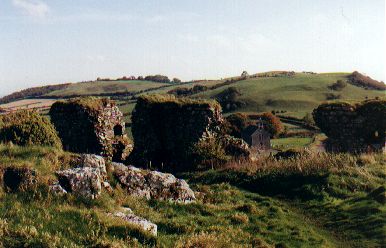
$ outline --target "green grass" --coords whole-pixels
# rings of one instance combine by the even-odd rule
[[[292,137],[288,138],[283,138],[273,139],[271,140],[271,144],[274,149],[286,149],[299,148],[303,148],[307,146],[312,143],[312,138],[303,138],[295,137]]]
[[[147,200],[130,196],[117,185],[112,193],[103,192],[100,199],[89,201],[69,195],[61,197],[49,194],[46,186],[53,177],[54,170],[71,166],[71,159],[74,155],[53,148],[8,146],[0,145],[0,168],[10,165],[27,166],[37,169],[41,185],[30,192],[8,193],[0,188],[0,246],[9,247],[201,247],[272,247],[277,246],[290,247],[379,247],[384,238],[385,206],[377,201],[380,195],[371,195],[372,191],[385,184],[386,175],[383,158],[378,155],[365,155],[361,156],[321,154],[309,157],[302,157],[297,160],[264,160],[227,169],[184,174],[193,189],[198,192],[196,203],[185,205],[162,201]],[[147,218],[158,225],[158,237],[152,237],[125,223],[106,215],[122,206],[129,207],[138,215]]]

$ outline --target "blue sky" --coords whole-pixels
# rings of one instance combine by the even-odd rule
[[[273,70],[285,70],[326,72],[337,71],[360,71],[378,80],[385,80],[385,0],[321,0],[317,1],[301,0],[205,0],[171,1],[90,0],[0,0],[0,95],[31,86],[95,79],[97,77],[116,77],[133,75],[164,74],[170,77],[178,77],[184,80],[210,78],[218,78],[237,75],[246,70],[250,73]]]

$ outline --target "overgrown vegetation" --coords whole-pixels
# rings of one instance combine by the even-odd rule
[[[62,146],[61,142],[54,127],[49,120],[45,117],[34,111],[26,110],[15,112],[0,116],[0,142],[11,142],[11,143],[24,146],[29,145],[42,145],[51,146],[59,148]]]

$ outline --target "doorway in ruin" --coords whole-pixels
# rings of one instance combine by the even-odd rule
[[[122,126],[118,124],[119,125],[114,126],[114,136],[122,136],[123,134],[123,128]]]

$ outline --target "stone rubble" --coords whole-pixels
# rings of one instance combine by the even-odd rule
[[[130,195],[141,197],[148,199],[169,200],[174,202],[189,203],[196,200],[194,193],[186,182],[185,180],[176,178],[171,174],[154,171],[141,170],[141,169],[131,166],[127,166],[120,163],[111,163],[114,170],[114,174],[118,180],[127,190]]]
[[[130,195],[141,197],[148,199],[166,200],[183,203],[189,203],[196,200],[194,193],[184,179],[177,178],[171,174],[154,171],[143,170],[135,167],[113,162],[112,164],[113,174],[124,187]],[[89,154],[81,154],[81,162],[78,168],[72,168],[55,172],[59,181],[50,186],[51,192],[61,195],[67,193],[71,193],[92,199],[96,198],[100,195],[103,188],[110,192],[113,190],[107,179],[107,173],[104,159],[100,156]]]
[[[133,225],[138,227],[147,232],[155,236],[157,236],[157,225],[141,217],[135,215],[130,208],[124,208],[123,211],[116,212],[114,213],[110,213],[107,215],[112,216],[113,216],[121,219]]]

